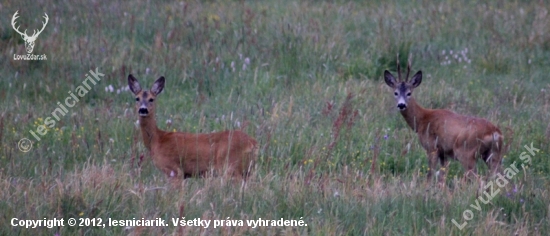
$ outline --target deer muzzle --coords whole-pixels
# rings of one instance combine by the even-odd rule
[[[140,116],[147,116],[149,113],[147,108],[143,106],[139,108],[138,112]]]

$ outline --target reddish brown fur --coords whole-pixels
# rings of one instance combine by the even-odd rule
[[[418,135],[421,144],[427,153],[429,161],[428,179],[431,179],[433,171],[437,166],[437,160],[440,160],[441,168],[439,172],[441,175],[440,181],[444,181],[445,173],[445,169],[448,165],[447,156],[459,161],[467,171],[467,175],[475,173],[475,163],[477,157],[481,157],[489,167],[492,174],[500,170],[500,167],[503,153],[503,138],[500,129],[485,119],[457,114],[448,110],[438,109],[426,109],[420,106],[411,95],[413,89],[420,85],[422,74],[420,71],[414,75],[411,81],[403,81],[397,82],[393,77],[390,72],[386,71],[385,76],[386,83],[391,87],[395,89],[396,99],[398,99],[398,107],[407,107],[400,111],[407,123]]]
[[[155,109],[154,100],[161,91],[164,86],[164,78],[162,77],[157,80],[150,91],[142,91],[136,79],[130,74],[128,78],[130,88],[139,100],[137,103],[137,110],[140,115],[139,120],[144,143],[147,149],[150,150],[154,165],[170,177],[182,176],[184,177],[199,176],[203,176],[208,172],[212,171],[218,174],[228,174],[239,179],[247,176],[254,165],[258,150],[256,140],[241,131],[227,131],[205,134],[197,134],[181,132],[168,132],[158,129],[155,118]],[[147,115],[142,115],[140,110],[145,108],[148,112]]]

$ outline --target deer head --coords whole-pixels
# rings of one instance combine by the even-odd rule
[[[131,73],[128,77],[128,83],[130,90],[134,93],[136,100],[136,108],[141,118],[145,118],[151,116],[154,120],[155,110],[155,106],[154,101],[157,95],[161,93],[164,87],[165,82],[165,78],[161,77],[155,81],[150,91],[143,91],[139,83],[135,77]]]
[[[30,36],[26,34],[27,29],[23,32],[19,32],[19,27],[16,27],[16,19],[19,18],[18,14],[18,10],[12,17],[12,26],[16,32],[20,34],[25,42],[25,47],[28,54],[32,53],[35,43],[35,41],[38,36],[44,29],[48,22],[49,18],[47,14],[45,12],[45,16],[42,16],[45,18],[45,22],[43,22],[43,27],[39,31],[33,30],[33,32],[32,36]]]
[[[395,77],[386,69],[384,73],[384,78],[387,85],[394,89],[394,95],[396,99],[397,103],[397,108],[402,111],[406,110],[409,99],[411,98],[413,89],[419,86],[422,80],[422,72],[418,71],[411,79],[409,82],[408,79],[411,65],[410,64],[410,57],[409,59],[407,69],[407,73],[404,81],[401,77],[401,73],[400,69],[399,60],[397,62],[397,69],[398,77],[396,81]]]

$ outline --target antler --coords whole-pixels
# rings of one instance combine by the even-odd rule
[[[400,64],[399,59],[399,53],[397,53],[396,59],[397,65],[398,81],[402,81],[401,76]]]
[[[406,79],[408,82],[409,78],[411,65],[411,60],[412,54],[409,54],[408,62],[407,66],[407,70]]]
[[[18,29],[20,27],[16,27],[15,24],[17,22],[15,22],[18,17],[19,19],[18,12],[17,10],[16,13],[13,15],[11,25],[12,23],[12,26],[16,32],[22,35],[25,35],[26,37],[26,30],[25,33],[20,32]]]

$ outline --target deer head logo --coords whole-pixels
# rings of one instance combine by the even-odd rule
[[[12,26],[16,32],[20,34],[25,42],[25,46],[27,53],[31,54],[35,45],[35,41],[40,33],[43,31],[48,22],[49,18],[47,14],[45,12],[45,16],[42,16],[45,18],[45,22],[43,22],[43,26],[42,29],[37,32],[38,31],[34,30],[33,31],[32,37],[26,34],[27,29],[23,32],[19,32],[19,27],[16,27],[16,19],[19,18],[18,14],[18,10],[12,17]]]

